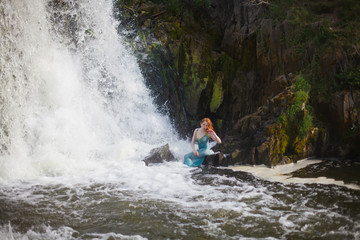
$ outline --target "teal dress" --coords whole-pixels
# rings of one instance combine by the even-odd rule
[[[195,135],[195,143],[198,144],[199,148],[198,150],[199,154],[199,156],[196,156],[192,153],[194,152],[189,153],[184,156],[184,164],[185,164],[191,167],[195,167],[199,166],[203,163],[205,156],[207,156],[211,154],[210,146],[209,141],[209,137],[207,133],[203,136],[201,138],[197,138],[198,129],[197,128]]]

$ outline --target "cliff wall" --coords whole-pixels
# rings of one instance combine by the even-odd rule
[[[356,13],[360,8],[360,3],[354,0],[338,1],[331,0],[318,2],[284,0],[264,1],[242,0],[187,0],[155,1],[125,0],[117,2],[121,13],[122,24],[121,29],[128,29],[129,43],[137,54],[147,82],[151,89],[160,111],[169,114],[180,133],[187,137],[198,124],[201,118],[209,117],[213,120],[217,132],[224,140],[224,144],[216,147],[221,151],[230,155],[223,164],[245,163],[275,165],[280,163],[291,162],[307,156],[327,156],[359,159],[360,140],[360,99],[359,95],[360,83],[360,44],[359,17]]]

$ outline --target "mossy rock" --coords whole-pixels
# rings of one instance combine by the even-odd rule
[[[216,79],[214,84],[213,91],[210,103],[210,112],[214,113],[215,112],[216,112],[219,107],[222,103],[223,101],[224,93],[222,88],[223,74],[221,73],[219,73],[217,78]]]

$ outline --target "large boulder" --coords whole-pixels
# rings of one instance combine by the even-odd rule
[[[171,152],[168,144],[166,144],[160,147],[156,148],[155,148],[150,151],[150,155],[147,156],[143,161],[144,161],[146,166],[148,166],[151,164],[162,163],[165,161],[171,161],[175,160],[175,158]]]

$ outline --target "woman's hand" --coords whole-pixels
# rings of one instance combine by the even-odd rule
[[[193,151],[194,156],[199,156],[199,152],[195,150],[196,151]]]

